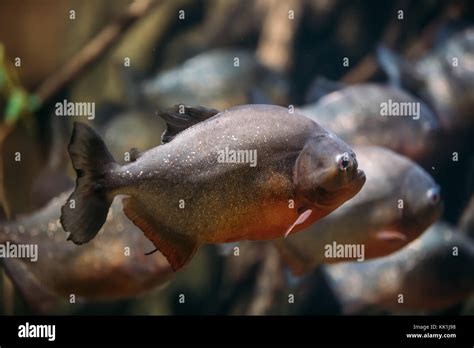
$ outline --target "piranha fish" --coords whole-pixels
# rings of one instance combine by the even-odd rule
[[[343,313],[348,314],[354,313],[370,307],[398,312],[410,310],[440,310],[457,304],[474,294],[474,243],[459,231],[445,223],[439,222],[431,227],[417,239],[404,248],[391,255],[361,263],[355,262],[324,266],[323,271],[330,287],[334,292],[341,306]]]
[[[419,99],[397,88],[373,83],[360,84],[351,86],[334,87],[337,83],[318,78],[319,88],[333,91],[312,104],[299,108],[299,111],[324,127],[334,131],[345,141],[352,145],[376,145],[386,147],[417,161],[428,160],[433,154],[431,153],[440,130],[439,122],[431,110]]]
[[[167,130],[162,137],[164,144],[137,155],[135,161],[123,166],[117,165],[99,136],[88,126],[76,122],[68,150],[77,175],[76,189],[67,201],[75,203],[73,209],[66,203],[62,209],[61,222],[73,243],[82,244],[91,240],[103,224],[114,196],[121,194],[129,195],[124,200],[124,212],[145,234],[167,258],[174,270],[178,270],[190,260],[200,245],[207,243],[225,243],[243,240],[263,240],[272,239],[301,230],[332,211],[359,192],[365,181],[364,171],[358,169],[356,155],[347,144],[306,117],[282,107],[267,105],[247,105],[234,107],[221,112],[201,107],[183,107],[179,105],[160,114],[167,121]],[[257,156],[254,166],[248,162],[250,151]],[[225,152],[234,156],[221,156]]]
[[[283,77],[263,66],[252,53],[244,50],[231,50],[217,49],[197,55],[175,68],[160,73],[153,79],[144,81],[139,88],[145,100],[152,105],[159,108],[169,105],[179,104],[185,102],[191,105],[208,105],[215,108],[222,109],[251,102],[250,98],[253,92],[261,92],[276,104],[285,105],[289,89],[287,82]]]
[[[378,60],[392,83],[407,89],[421,97],[432,107],[440,119],[441,124],[444,130],[455,135],[457,131],[465,130],[474,126],[474,118],[471,113],[474,106],[474,29],[472,27],[453,35],[437,47],[420,59],[415,61],[408,61],[398,55],[387,48],[381,46],[378,50]]]
[[[142,235],[141,231],[126,218],[122,211],[122,205],[120,200],[115,201],[109,211],[109,215],[97,237],[90,244],[78,246],[68,242],[59,222],[60,209],[70,194],[70,190],[53,199],[43,208],[28,216],[21,216],[15,221],[0,225],[0,244],[7,246],[16,245],[25,248],[29,246],[37,246],[36,256],[27,258],[2,258],[4,267],[26,301],[32,308],[41,312],[48,311],[60,297],[67,298],[72,294],[85,300],[113,300],[135,296],[166,282],[170,279],[173,273],[166,259],[160,254],[148,257],[143,254],[153,249],[153,244]]]
[[[309,272],[318,265],[324,263],[333,263],[349,260],[363,260],[387,255],[401,248],[417,237],[440,216],[442,209],[440,190],[429,174],[412,161],[385,148],[372,146],[353,147],[367,176],[367,182],[357,195],[328,216],[322,219],[304,231],[288,238],[275,241],[278,249],[294,275],[300,276]]]

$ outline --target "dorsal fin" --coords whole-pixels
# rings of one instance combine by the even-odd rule
[[[182,131],[217,114],[220,112],[217,110],[200,106],[194,106],[176,105],[173,107],[163,111],[159,111],[158,115],[164,119],[167,125],[167,129],[162,136],[162,143],[168,143],[178,134]]]
[[[308,89],[305,99],[306,103],[314,103],[316,102],[326,95],[335,91],[337,91],[347,87],[344,83],[337,81],[330,80],[321,76],[317,76],[311,83]]]

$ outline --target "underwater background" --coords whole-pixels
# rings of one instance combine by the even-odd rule
[[[5,315],[40,314],[197,315],[336,314],[410,314],[473,315],[474,307],[474,3],[468,0],[379,1],[319,0],[159,0],[153,1],[89,0],[0,1],[0,236],[0,242],[38,244],[40,263],[2,259],[0,312]],[[439,184],[444,210],[437,219],[422,218],[430,228],[410,244],[388,255],[366,261],[314,266],[305,276],[295,277],[278,249],[271,241],[243,241],[224,248],[211,244],[202,247],[187,266],[174,273],[161,253],[144,256],[155,248],[121,212],[121,203],[115,201],[99,240],[90,249],[68,242],[60,224],[60,208],[65,200],[64,193],[73,190],[75,175],[67,152],[74,121],[86,122],[101,135],[118,164],[129,162],[133,147],[142,151],[159,146],[166,124],[157,111],[182,103],[221,110],[244,104],[271,104],[302,110],[317,102],[331,114],[326,121],[317,119],[321,109],[309,116],[352,145],[382,145],[412,160]],[[393,122],[386,127],[364,118],[357,108],[379,107],[378,91],[384,91],[384,85],[398,89],[422,105],[422,119],[433,118],[434,132]],[[58,116],[58,105],[67,101],[95,105],[83,117]],[[373,92],[355,91],[353,96],[341,93],[348,86],[364,86],[369,83],[376,86]],[[330,93],[335,98],[350,98],[342,103],[327,107]],[[455,57],[462,71],[448,69]],[[378,211],[376,203],[357,214]],[[406,184],[413,191],[417,183]]]

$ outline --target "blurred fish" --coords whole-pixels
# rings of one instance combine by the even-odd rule
[[[73,242],[80,244],[90,241],[103,224],[113,197],[119,194],[130,195],[124,202],[124,212],[146,235],[167,258],[175,271],[190,260],[200,245],[207,243],[225,243],[248,239],[252,240],[273,239],[302,229],[335,209],[358,192],[365,182],[365,175],[358,167],[354,152],[344,142],[309,119],[297,113],[292,115],[287,108],[268,105],[243,105],[220,112],[202,107],[173,108],[160,114],[167,122],[167,130],[162,137],[164,144],[136,156],[136,161],[121,167],[117,165],[99,136],[88,126],[76,122],[68,152],[78,176],[75,190],[68,200],[76,204],[73,210],[68,203],[62,209],[61,223]]]
[[[316,266],[323,263],[333,263],[356,258],[368,259],[387,255],[401,248],[417,237],[440,216],[442,208],[439,188],[428,173],[412,161],[387,149],[370,146],[354,147],[359,162],[367,175],[367,182],[357,195],[328,216],[322,219],[301,233],[275,242],[283,257],[295,275],[301,275],[309,272]],[[343,255],[335,257],[326,253],[334,245],[359,248],[360,255],[355,254],[356,250],[352,248],[354,255]]]
[[[186,61],[180,66],[158,74],[155,78],[142,83],[141,89],[145,99],[153,106],[160,108],[170,105],[180,104],[195,105],[205,105],[219,109],[224,109],[232,106],[246,104],[253,101],[249,97],[260,94],[256,90],[265,94],[274,104],[285,105],[289,87],[284,78],[260,64],[254,55],[244,50],[230,50],[216,49],[198,55]]]
[[[239,251],[237,255],[233,253],[223,260],[223,268],[222,279],[219,285],[219,297],[215,300],[219,303],[217,313],[220,315],[257,315],[266,314],[269,302],[273,302],[273,298],[272,291],[282,287],[275,285],[285,278],[279,274],[280,264],[278,254],[273,246],[267,241],[241,241],[237,247]]]
[[[451,36],[441,45],[417,61],[411,62],[405,60],[387,48],[381,46],[378,51],[379,62],[393,83],[403,87],[417,94],[431,106],[438,115],[443,129],[452,134],[456,135],[456,131],[460,131],[474,127],[474,117],[472,111],[474,107],[474,29],[472,27]]]
[[[472,238],[474,239],[474,195],[472,195],[470,200],[463,212],[459,222],[459,228]]]
[[[65,202],[70,192],[66,192],[51,200],[48,205],[31,215],[19,217],[16,221],[0,225],[0,242],[6,249],[13,244],[22,248],[37,246],[37,260],[25,258],[4,258],[2,261],[7,272],[29,305],[36,310],[42,312],[50,310],[60,297],[67,298],[73,293],[78,299],[93,300],[112,300],[136,296],[168,281],[173,273],[166,259],[160,254],[149,256],[143,254],[153,249],[153,244],[144,237],[139,229],[128,220],[123,213],[121,200],[115,200],[110,209],[107,219],[97,237],[93,242],[83,246],[78,246],[67,241],[59,221],[61,207]]]
[[[432,156],[435,142],[440,134],[440,126],[436,117],[426,105],[417,98],[397,88],[370,83],[362,84],[344,87],[325,96],[315,103],[298,109],[304,114],[328,129],[335,131],[343,140],[352,145],[377,145],[386,147],[417,161],[427,160]],[[383,115],[384,107],[388,113],[391,105],[401,109],[410,110],[419,113],[402,116]],[[337,84],[333,82],[319,79],[318,84],[321,90],[332,90],[336,88]],[[322,91],[318,94],[325,94]]]
[[[356,262],[325,266],[323,269],[330,286],[341,304],[343,313],[355,313],[365,308],[372,307],[398,312],[410,310],[437,310],[446,308],[459,303],[474,293],[474,242],[442,221],[434,225],[417,239],[401,250],[391,255],[361,263]]]
[[[166,129],[165,123],[161,118],[156,115],[145,113],[136,109],[130,109],[119,113],[116,115],[102,127],[102,133],[105,141],[109,146],[112,155],[119,161],[125,158],[127,153],[130,154],[130,151],[133,147],[142,151],[147,150],[161,144],[161,135]]]
[[[68,174],[69,164],[67,149],[68,136],[65,135],[70,133],[69,120],[62,118],[52,116],[49,123],[51,130],[51,139],[47,159],[45,164],[35,179],[31,188],[31,200],[34,208],[37,210],[43,207],[55,197],[66,191],[72,190],[74,183]],[[17,186],[22,184],[18,181]]]

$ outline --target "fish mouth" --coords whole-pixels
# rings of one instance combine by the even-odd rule
[[[357,169],[353,173],[348,176],[348,180],[346,184],[342,186],[335,190],[329,190],[322,187],[318,187],[314,192],[314,196],[313,204],[322,207],[334,206],[335,207],[339,206],[356,195],[360,191],[364,185],[366,180],[365,171]]]
[[[352,179],[351,177],[351,182],[354,181],[364,181],[365,183],[366,177],[365,172],[363,170],[359,169],[357,169],[354,173]]]
[[[347,174],[346,180],[346,184],[341,188],[346,189],[348,188],[346,187],[353,187],[351,186],[357,187],[360,189],[365,182],[366,180],[366,176],[364,171],[360,169],[356,169]]]
[[[364,171],[359,169],[357,169],[352,176],[348,184],[350,193],[350,199],[354,196],[361,190],[364,185],[366,181],[366,176]]]
[[[355,153],[351,151],[352,152],[346,152],[336,157],[336,161],[338,168],[339,173],[345,175],[345,180],[347,184],[343,186],[353,185],[354,182],[358,182],[365,181],[365,174],[363,170],[358,169],[358,162]],[[346,162],[341,162],[346,159]]]

